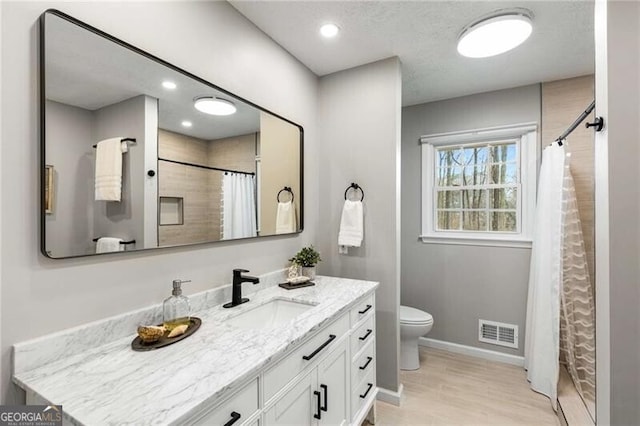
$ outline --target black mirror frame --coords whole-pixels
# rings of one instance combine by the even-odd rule
[[[232,93],[164,60],[60,11],[52,8],[44,11],[39,18],[39,55],[38,59],[39,75],[39,125],[40,157],[39,162],[40,176],[40,251],[45,257],[56,260],[101,255],[108,255],[139,252],[153,250],[198,246],[223,242],[227,243],[298,234],[304,230],[304,128],[300,125],[239,96]],[[46,167],[46,99],[45,52],[45,18],[47,14],[56,16],[147,58],[156,62],[249,105],[259,110],[267,113],[297,127],[300,132],[300,168],[299,173],[300,179],[299,230],[293,233],[242,238],[149,248],[144,248],[128,251],[104,253],[96,253],[59,257],[53,257],[46,249],[46,205],[45,188],[47,176]]]

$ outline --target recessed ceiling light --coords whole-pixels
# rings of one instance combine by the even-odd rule
[[[197,98],[194,102],[194,107],[198,110],[206,114],[223,116],[230,115],[235,113],[237,109],[233,103],[225,99],[214,97],[203,97]]]
[[[320,27],[320,32],[322,36],[326,38],[330,38],[334,37],[338,34],[340,29],[339,28],[336,24],[330,23],[326,23]]]
[[[162,84],[163,87],[170,90],[176,89],[177,85],[174,82],[170,81],[166,80],[168,81],[163,81]]]
[[[460,54],[467,57],[476,58],[481,58],[493,56],[506,52],[516,47],[524,42],[530,35],[532,31],[532,23],[530,11],[518,10],[516,11],[501,11],[486,18],[479,20],[465,28],[458,39],[458,44],[457,49]]]
[[[190,121],[184,120],[186,121],[182,121],[182,123],[181,123],[183,127],[192,127],[192,122]]]

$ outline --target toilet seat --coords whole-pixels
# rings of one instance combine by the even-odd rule
[[[399,311],[400,323],[408,325],[424,325],[433,324],[433,317],[428,313],[415,308],[410,307],[401,305]]]

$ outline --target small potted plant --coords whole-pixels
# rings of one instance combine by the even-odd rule
[[[314,280],[316,273],[316,264],[321,261],[320,254],[316,251],[312,245],[311,246],[302,248],[296,255],[288,260],[299,266],[302,268],[302,275]]]

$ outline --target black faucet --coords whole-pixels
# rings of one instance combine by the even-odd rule
[[[241,291],[243,281],[244,282],[250,282],[254,284],[254,285],[259,283],[259,278],[255,277],[247,276],[243,276],[242,274],[250,271],[243,269],[234,269],[233,272],[232,297],[232,301],[223,305],[224,308],[229,308],[234,307],[249,301],[249,298],[242,298]]]

